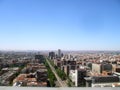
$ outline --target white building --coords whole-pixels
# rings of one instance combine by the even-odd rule
[[[69,76],[72,81],[73,82],[74,82],[76,87],[82,85],[80,84],[84,84],[84,78],[86,75],[86,71],[83,66],[82,68],[74,70],[70,70],[70,72]]]

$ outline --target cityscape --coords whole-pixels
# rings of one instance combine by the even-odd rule
[[[58,51],[38,51],[31,52],[31,51],[22,52],[18,51],[19,52],[11,51],[1,51],[0,54],[0,86],[5,86],[32,87],[120,87],[120,51],[68,51],[63,51],[59,48]]]
[[[120,84],[120,0],[0,0],[0,90],[38,90],[43,89],[62,90],[67,89],[71,90],[76,89],[86,90],[91,89],[100,90],[101,88],[106,90],[111,89],[119,90]]]

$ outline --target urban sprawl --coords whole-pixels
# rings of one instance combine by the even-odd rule
[[[0,51],[0,86],[9,86],[28,87],[120,87],[120,52],[114,51],[63,51],[59,49],[57,50],[59,51],[39,51],[41,52],[35,51]]]

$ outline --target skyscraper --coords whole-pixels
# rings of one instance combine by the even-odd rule
[[[61,51],[62,50],[58,49],[58,57],[61,58]]]

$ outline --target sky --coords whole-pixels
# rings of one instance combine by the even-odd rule
[[[0,0],[0,50],[56,50],[60,48],[60,49],[65,50],[120,50],[120,0]]]

